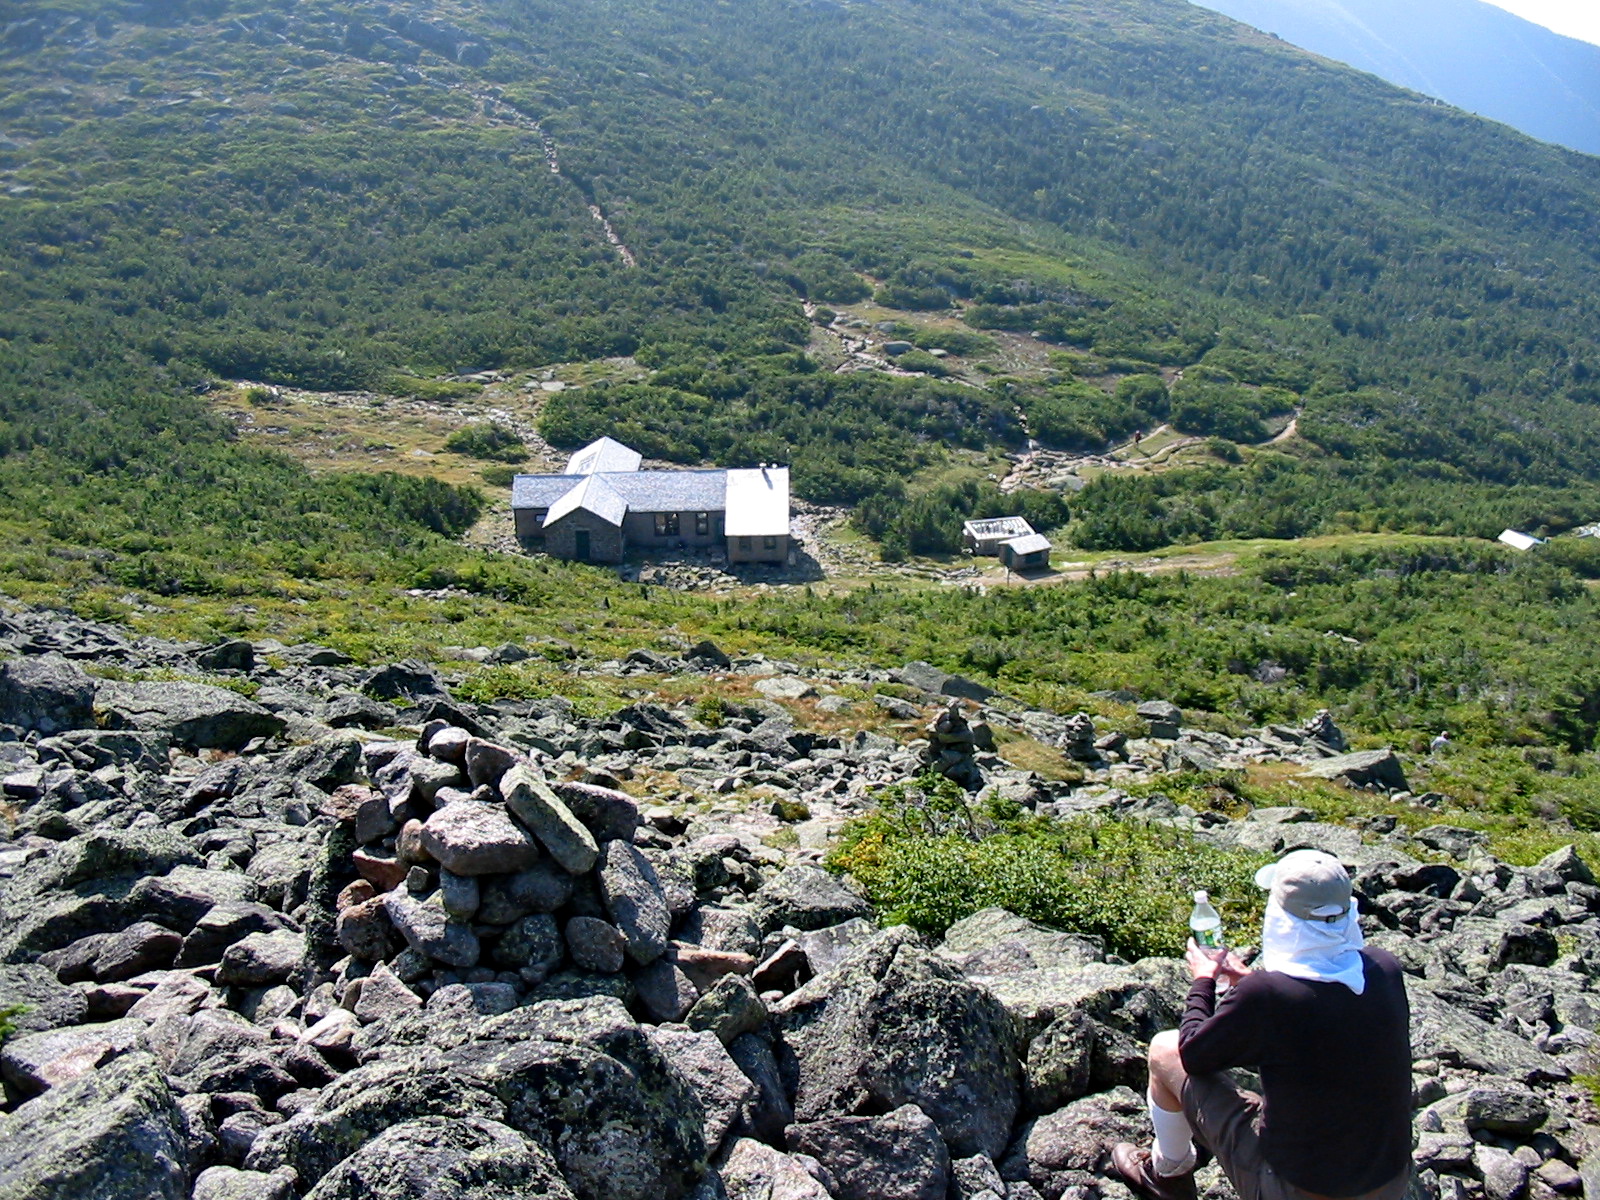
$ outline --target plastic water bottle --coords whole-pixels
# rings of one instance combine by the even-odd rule
[[[1194,906],[1189,920],[1189,924],[1196,946],[1207,949],[1217,949],[1224,945],[1221,915],[1211,903],[1205,890],[1196,890],[1194,894]]]

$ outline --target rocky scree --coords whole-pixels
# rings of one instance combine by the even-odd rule
[[[110,628],[19,610],[0,620],[0,641],[18,654],[0,665],[0,785],[18,820],[0,851],[0,1003],[27,1006],[0,1054],[0,1200],[80,1197],[287,1200],[305,1197],[776,1200],[1128,1200],[1106,1157],[1115,1140],[1143,1137],[1144,1044],[1179,1017],[1187,979],[1176,960],[1119,961],[1093,940],[986,909],[930,941],[905,928],[878,929],[862,896],[816,865],[820,842],[779,852],[760,840],[779,821],[729,805],[699,815],[639,805],[614,785],[636,771],[669,769],[697,797],[768,787],[807,805],[813,830],[849,815],[867,785],[933,768],[1044,813],[1107,811],[1265,853],[1317,845],[1351,866],[1369,939],[1396,952],[1411,975],[1418,1200],[1541,1200],[1600,1193],[1600,1134],[1582,1076],[1600,1048],[1600,893],[1590,866],[1568,849],[1526,869],[1495,862],[1469,831],[1435,827],[1416,835],[1317,823],[1301,810],[1260,810],[1240,821],[1121,791],[1116,784],[1190,766],[1288,757],[1406,801],[1394,756],[1346,756],[1331,720],[1228,739],[1187,729],[1172,705],[1150,709],[1148,737],[1098,736],[1085,715],[947,705],[952,685],[920,668],[910,673],[935,716],[924,740],[803,732],[776,706],[735,711],[710,730],[675,710],[643,703],[603,721],[578,720],[562,702],[458,703],[427,663],[362,672],[325,648],[137,642]],[[1056,784],[1010,768],[992,747],[1001,726],[1059,745],[1086,766],[1083,784]],[[254,700],[201,684],[106,684],[82,672],[85,660],[137,670],[232,671],[256,685]],[[771,677],[796,673],[696,648],[694,661]],[[1207,1197],[1230,1195],[1214,1167],[1201,1175]]]

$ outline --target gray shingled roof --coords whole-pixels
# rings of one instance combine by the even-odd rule
[[[565,473],[569,475],[583,475],[638,471],[643,456],[637,451],[607,436],[598,439],[574,453],[569,462]]]
[[[661,512],[724,511],[726,506],[726,471],[716,470],[649,471],[600,476],[624,498],[632,512]]]
[[[555,524],[565,516],[581,508],[616,526],[620,526],[629,509],[627,502],[607,481],[608,476],[587,476],[574,489],[552,506],[545,520],[546,529]]]
[[[512,505],[514,509],[547,509],[581,482],[581,477],[569,475],[542,475],[522,474],[514,477],[512,488]]]

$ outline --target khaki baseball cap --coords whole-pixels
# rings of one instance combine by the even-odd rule
[[[1343,865],[1333,856],[1317,850],[1303,849],[1291,852],[1277,862],[1261,868],[1255,875],[1256,886],[1269,891],[1272,899],[1287,913],[1302,920],[1333,921],[1343,917],[1349,910],[1352,898],[1351,881]]]

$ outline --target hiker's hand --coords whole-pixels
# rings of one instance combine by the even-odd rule
[[[1191,938],[1188,942],[1185,957],[1186,963],[1194,979],[1206,978],[1215,980],[1223,968],[1223,957],[1226,952],[1222,950],[1201,947]]]
[[[1246,960],[1250,950],[1239,951],[1229,948],[1219,965],[1218,978],[1231,984],[1252,973],[1253,969]]]

